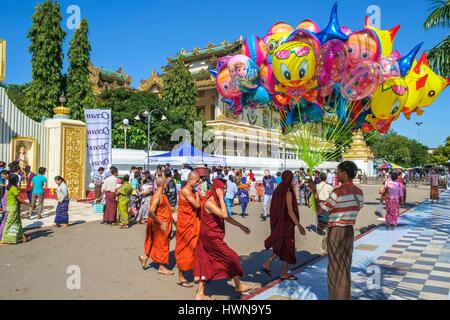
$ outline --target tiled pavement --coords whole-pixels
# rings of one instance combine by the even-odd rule
[[[450,300],[450,191],[441,194],[441,199],[439,203],[432,204],[428,201],[414,208],[400,218],[398,228],[393,231],[381,226],[355,241],[355,246],[352,265],[352,297],[356,300]],[[326,276],[327,260],[325,257],[297,271],[298,281],[276,281],[259,290],[247,299],[263,300],[282,299],[295,299],[318,300],[327,299],[327,280]]]

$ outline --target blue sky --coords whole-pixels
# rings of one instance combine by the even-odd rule
[[[66,20],[71,15],[65,12],[70,5],[78,5],[81,10],[81,17],[89,19],[92,50],[91,60],[95,64],[115,71],[121,65],[125,72],[133,77],[133,85],[137,87],[141,79],[148,79],[153,68],[158,71],[167,63],[166,59],[173,56],[182,48],[190,50],[196,47],[205,47],[211,42],[216,44],[225,40],[229,41],[252,34],[263,36],[274,22],[285,21],[295,27],[302,19],[309,18],[314,20],[322,27],[326,26],[331,8],[336,0],[309,0],[260,1],[250,0],[244,1],[230,0],[226,1],[198,0],[185,1],[177,0],[121,0],[62,0],[60,2],[63,14],[64,28],[68,33],[65,46],[65,53],[73,32],[66,27]],[[403,54],[407,53],[417,44],[424,40],[424,49],[430,49],[448,34],[449,30],[442,29],[425,32],[421,27],[428,14],[429,2],[424,0],[338,0],[340,25],[345,25],[354,30],[362,29],[367,9],[370,5],[378,5],[381,10],[381,27],[386,30],[397,24],[401,25],[394,47]],[[30,0],[3,0],[0,13],[0,38],[7,39],[7,83],[23,83],[31,80],[31,65],[28,50],[29,42],[26,35],[31,23],[31,16],[38,1]],[[441,145],[450,133],[450,89],[447,89],[422,117],[413,117],[410,122],[402,118],[393,124],[393,129],[406,136],[417,139],[418,129],[414,122],[419,121],[424,123],[421,129],[421,142],[433,148]]]

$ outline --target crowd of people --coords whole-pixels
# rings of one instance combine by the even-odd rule
[[[193,271],[194,283],[198,283],[197,300],[213,299],[205,294],[206,283],[213,280],[232,279],[237,292],[242,294],[254,289],[240,280],[244,274],[237,254],[224,241],[226,222],[240,229],[246,234],[251,232],[249,228],[234,218],[233,206],[240,204],[242,217],[246,219],[248,203],[252,201],[263,202],[262,222],[270,218],[270,236],[262,243],[267,250],[272,249],[273,253],[261,267],[261,271],[271,276],[271,264],[278,258],[282,261],[281,280],[296,280],[295,276],[288,273],[288,264],[296,264],[295,229],[302,235],[306,234],[305,228],[301,225],[299,212],[303,201],[305,206],[312,206],[310,198],[314,197],[319,215],[319,227],[327,236],[328,248],[335,251],[329,270],[330,299],[345,299],[349,297],[351,255],[353,243],[353,226],[364,201],[362,191],[351,183],[357,174],[357,166],[352,162],[342,162],[336,172],[309,171],[302,168],[294,173],[288,170],[271,175],[269,170],[265,170],[263,179],[258,183],[252,170],[215,167],[210,169],[206,167],[194,169],[185,164],[180,171],[172,170],[170,164],[159,166],[153,174],[140,168],[132,167],[129,173],[119,179],[117,167],[111,167],[108,174],[101,167],[93,178],[97,201],[105,201],[103,224],[116,225],[126,230],[130,222],[146,224],[146,228],[143,255],[139,256],[139,263],[145,271],[150,261],[158,266],[156,271],[163,276],[171,276],[176,273],[169,268],[170,241],[175,237],[175,257],[178,270],[178,286],[191,288],[195,285],[186,278],[187,271]]]
[[[5,245],[16,244],[29,241],[29,237],[23,233],[22,219],[31,219],[35,213],[37,219],[42,219],[45,190],[47,187],[46,168],[42,167],[38,169],[38,175],[31,171],[31,167],[26,165],[23,171],[18,160],[7,165],[4,161],[0,161],[0,243]],[[57,175],[54,179],[57,186],[56,190],[57,204],[54,222],[56,227],[65,227],[69,226],[69,194],[67,185],[63,177]],[[21,215],[21,205],[28,207],[29,209],[26,214]]]
[[[212,300],[213,298],[205,294],[205,285],[212,280],[233,279],[237,293],[244,294],[254,289],[240,280],[244,274],[238,255],[224,242],[226,222],[249,234],[251,230],[233,217],[233,207],[239,203],[244,220],[248,215],[247,206],[252,201],[262,202],[261,221],[270,221],[270,235],[261,245],[268,250],[272,250],[272,255],[261,266],[261,271],[270,276],[273,262],[279,258],[281,262],[280,278],[285,281],[297,280],[295,276],[288,272],[288,266],[296,263],[295,234],[297,229],[302,236],[308,231],[301,225],[300,212],[302,206],[311,207],[314,202],[317,215],[317,232],[322,235],[329,258],[328,271],[329,299],[351,299],[351,276],[350,269],[353,249],[354,233],[353,227],[364,202],[363,191],[352,183],[358,174],[358,167],[352,161],[344,161],[334,172],[303,169],[294,172],[287,170],[273,175],[267,169],[259,182],[252,170],[215,167],[210,169],[206,166],[194,169],[187,164],[180,170],[170,168],[170,164],[158,166],[155,172],[145,171],[138,167],[132,167],[128,173],[119,177],[119,170],[113,166],[107,171],[101,167],[92,177],[95,194],[95,202],[104,204],[104,210],[102,224],[128,229],[131,224],[146,224],[143,255],[139,256],[139,262],[144,270],[148,269],[149,261],[158,265],[157,272],[164,277],[176,274],[169,266],[170,242],[175,238],[175,257],[178,270],[178,286],[191,288],[198,282],[197,300]],[[42,219],[42,207],[47,180],[45,168],[40,168],[36,176],[28,167],[22,172],[16,163],[9,164],[9,171],[0,161],[0,192],[2,216],[0,230],[1,243],[11,244],[29,241],[23,232],[21,218],[30,218],[33,214]],[[382,201],[386,203],[386,223],[393,228],[397,225],[400,204],[404,203],[406,198],[406,184],[403,176],[394,170],[386,174],[380,192]],[[55,221],[56,226],[67,226],[69,201],[67,185],[62,177],[58,176],[54,179],[58,186],[57,193],[58,206]],[[436,171],[430,174],[431,199],[438,199],[439,191],[436,198]],[[30,210],[24,217],[20,217],[20,205],[28,206]],[[186,280],[189,271],[193,272],[194,282]],[[27,201],[20,194],[22,188],[26,194]]]

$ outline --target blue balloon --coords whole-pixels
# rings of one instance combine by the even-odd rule
[[[268,92],[264,87],[259,86],[259,87],[252,92],[243,94],[241,99],[241,103],[244,107],[248,106],[252,104],[260,105],[264,105],[268,104],[271,100],[270,94]]]
[[[322,30],[318,33],[317,32],[317,37],[320,41],[322,45],[323,44],[330,40],[334,39],[338,39],[342,41],[346,41],[348,40],[348,36],[341,31],[341,29],[338,18],[337,13],[337,7],[338,7],[337,3],[335,3],[331,12],[329,24]]]
[[[300,123],[300,122],[304,124],[309,122],[314,123],[319,123],[323,121],[323,110],[318,104],[311,102],[305,101],[307,100],[302,99],[299,104],[290,111],[287,116],[286,121],[286,125],[291,126]]]
[[[397,61],[400,68],[400,72],[403,77],[407,75],[411,69],[415,58],[417,55],[423,44],[423,42],[418,45],[407,55],[398,60]]]

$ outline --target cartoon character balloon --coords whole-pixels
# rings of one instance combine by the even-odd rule
[[[267,93],[274,94],[275,92],[276,80],[273,73],[272,66],[271,64],[263,64],[260,69],[261,85],[263,87],[269,92]]]
[[[429,67],[426,53],[423,53],[420,59],[406,78],[410,92],[410,97],[406,103],[403,112],[408,119],[412,113],[416,112],[419,115],[423,114],[422,107],[427,107],[433,103],[450,83],[450,79],[442,77],[437,74]]]
[[[380,119],[385,120],[393,118],[397,116],[401,113],[402,109],[406,102],[408,97],[408,88],[405,80],[400,77],[396,77],[392,78],[388,78],[383,84],[379,86],[375,92],[372,97],[371,104],[371,110],[374,117]]]
[[[293,41],[280,46],[275,52],[273,56],[272,66],[275,77],[279,83],[276,90],[279,92],[284,93],[298,101],[306,92],[316,86],[316,81],[313,81],[316,69],[316,59],[312,48],[304,43]]]
[[[372,30],[368,29],[364,29],[359,31],[355,32],[350,35],[347,43],[347,47],[349,54],[349,66],[352,67],[357,65],[363,62],[368,61],[376,62],[380,59],[381,55],[381,46],[379,41],[376,35]]]
[[[246,56],[242,55],[234,55],[228,62],[227,67],[230,73],[231,82],[231,87],[235,88],[237,86],[242,93],[249,93],[257,89],[259,85],[260,77],[260,72],[258,66],[251,59]]]

